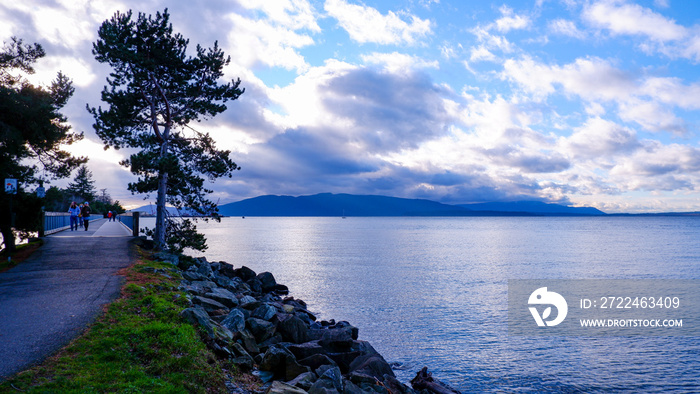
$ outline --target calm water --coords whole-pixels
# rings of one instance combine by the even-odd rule
[[[220,223],[198,225],[208,238],[210,247],[205,254],[210,261],[224,260],[237,266],[246,265],[257,272],[272,271],[279,282],[288,285],[293,296],[305,300],[321,319],[347,320],[360,329],[360,339],[369,340],[388,361],[402,364],[397,376],[406,383],[425,365],[435,376],[466,392],[700,392],[700,337],[607,337],[589,338],[567,337],[509,337],[507,331],[507,279],[685,278],[700,279],[700,218],[346,218],[226,218]]]

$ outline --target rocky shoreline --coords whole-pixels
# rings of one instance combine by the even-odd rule
[[[188,294],[191,305],[180,313],[183,318],[202,329],[206,334],[204,339],[208,347],[221,359],[230,361],[242,371],[252,372],[262,380],[264,393],[458,393],[454,389],[434,378],[424,367],[411,382],[411,387],[398,381],[389,363],[366,341],[358,339],[359,330],[348,322],[320,321],[308,310],[305,302],[290,296],[287,286],[277,283],[272,273],[267,272],[257,273],[244,266],[237,268],[225,262],[208,262],[205,257],[196,258],[160,252],[152,255],[151,259],[170,263],[180,271],[183,278],[180,288]]]

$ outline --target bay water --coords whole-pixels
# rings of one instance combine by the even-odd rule
[[[290,295],[304,300],[320,319],[346,320],[360,329],[360,339],[369,341],[396,368],[397,378],[406,383],[425,365],[434,376],[465,392],[700,392],[700,337],[524,337],[508,336],[508,279],[700,279],[700,217],[500,217],[450,218],[224,218],[221,222],[199,223],[198,227],[208,238],[209,249],[204,254],[209,261],[225,261],[237,266],[245,265],[257,272],[271,271],[279,283],[289,286]],[[152,226],[152,219],[143,218],[143,226]]]

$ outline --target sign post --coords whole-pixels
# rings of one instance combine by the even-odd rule
[[[5,193],[9,195],[9,199],[10,221],[10,226],[13,227],[15,223],[12,204],[13,200],[12,196],[17,193],[17,179],[7,178],[5,180]]]

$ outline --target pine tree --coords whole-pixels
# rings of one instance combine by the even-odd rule
[[[210,191],[204,185],[205,177],[211,180],[225,176],[231,177],[234,170],[240,169],[229,157],[230,151],[216,149],[214,141],[207,133],[198,131],[191,127],[192,122],[210,118],[226,110],[225,102],[236,99],[245,91],[239,88],[240,80],[221,84],[217,81],[223,76],[223,69],[230,61],[218,47],[216,41],[212,48],[205,49],[197,45],[194,57],[187,55],[188,40],[173,32],[167,9],[162,14],[157,12],[155,18],[141,13],[133,20],[131,11],[125,14],[119,12],[102,24],[98,31],[98,39],[93,45],[93,53],[99,62],[109,64],[113,70],[101,95],[102,101],[110,106],[107,110],[87,106],[95,120],[94,129],[106,146],[116,148],[127,147],[141,149],[121,163],[138,176],[138,181],[128,184],[132,193],[144,193],[157,192],[156,225],[153,235],[157,249],[168,247],[178,250],[188,247],[200,250],[206,249],[205,239],[189,220],[173,220],[167,217],[166,202],[178,208],[184,208],[191,213],[218,220],[216,204],[205,197]]]
[[[95,182],[92,177],[92,172],[84,165],[79,167],[72,183],[69,184],[66,191],[71,194],[82,202],[86,201],[91,202],[96,196]]]
[[[74,169],[88,160],[83,157],[76,158],[59,147],[81,140],[83,135],[71,132],[65,117],[60,112],[74,92],[71,80],[60,72],[49,88],[34,86],[21,77],[19,71],[34,73],[33,64],[46,54],[40,44],[26,45],[20,39],[12,38],[11,42],[0,49],[0,179],[13,178],[18,180],[19,188],[17,195],[10,195],[0,192],[0,227],[6,249],[12,252],[15,248],[15,231],[21,236],[26,235],[28,231],[36,231],[41,204],[37,197],[24,191],[39,183],[38,174],[40,170],[50,178],[68,177]],[[29,210],[15,216],[7,209],[12,198],[15,207]]]

